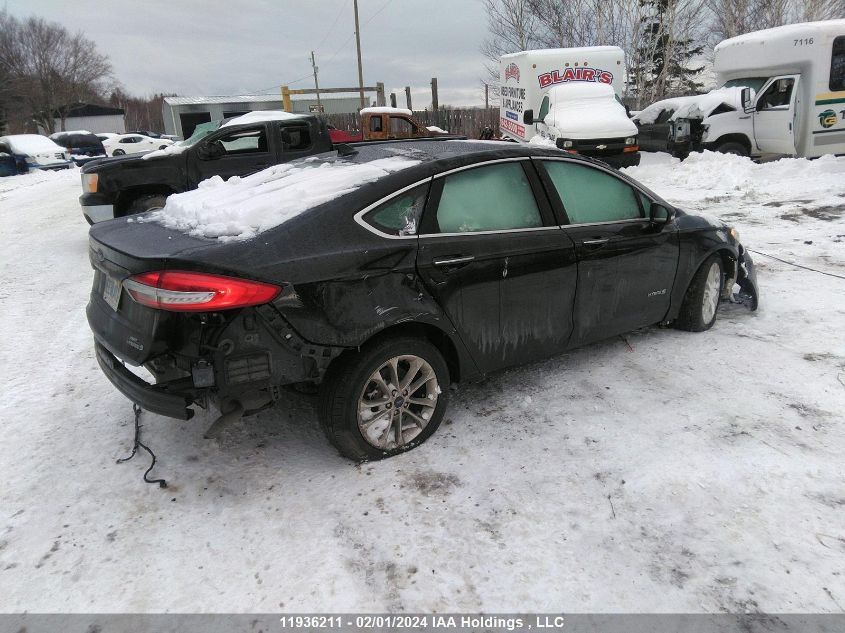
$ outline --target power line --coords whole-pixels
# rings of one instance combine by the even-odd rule
[[[335,27],[338,23],[340,18],[343,14],[345,9],[348,8],[349,2],[351,0],[347,0],[343,7],[338,11],[335,19],[331,26],[324,36],[320,43],[316,46],[316,50],[321,50],[322,45],[325,43],[329,36],[333,31]]]

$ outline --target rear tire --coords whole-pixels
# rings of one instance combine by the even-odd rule
[[[445,360],[437,348],[427,341],[413,338],[390,338],[365,347],[359,352],[341,356],[330,366],[321,388],[318,415],[325,435],[343,456],[358,461],[383,459],[415,448],[429,438],[438,428],[448,404],[449,373]]]
[[[116,149],[115,151],[114,149],[112,156],[118,156],[125,155],[125,151],[121,149]]]
[[[142,213],[161,208],[165,206],[167,196],[162,194],[150,194],[148,195],[144,195],[136,199],[132,202],[127,210],[127,215]]]
[[[680,312],[673,326],[683,330],[697,332],[708,330],[715,323],[724,279],[721,258],[715,253],[709,257],[700,267],[693,277],[684,297]]]
[[[722,153],[749,157],[749,151],[742,143],[736,142],[726,142],[719,145],[716,149],[717,152]]]

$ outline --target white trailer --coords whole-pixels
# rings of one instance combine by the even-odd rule
[[[624,86],[624,53],[621,48],[613,46],[550,49],[525,51],[501,56],[500,73],[501,100],[500,111],[500,127],[502,136],[520,142],[528,142],[537,137],[568,151],[594,156],[620,166],[639,163],[639,155],[636,145],[636,127],[630,120],[620,99]]]
[[[682,156],[692,150],[706,149],[759,157],[777,155],[808,157],[845,153],[845,19],[789,25],[750,33],[723,41],[715,47],[714,65],[719,89],[703,95],[664,100],[651,105],[637,116],[642,137],[647,137],[650,129],[663,120],[669,123],[668,150]]]

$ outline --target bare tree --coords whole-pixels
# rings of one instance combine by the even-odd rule
[[[538,27],[538,17],[531,11],[530,0],[483,0],[487,14],[489,37],[482,42],[481,51],[488,60],[485,64],[486,83],[491,85],[494,98],[499,95],[499,59],[501,55],[526,50],[537,47],[540,43],[536,36]]]
[[[87,100],[99,100],[105,82],[111,75],[111,66],[107,58],[96,51],[95,44],[80,33],[71,34],[61,25],[33,17],[20,21],[5,14],[0,21],[0,66],[6,74],[10,90],[18,95],[29,111],[29,115],[48,133],[54,132],[54,119],[58,116],[63,130],[67,112],[75,103]]]

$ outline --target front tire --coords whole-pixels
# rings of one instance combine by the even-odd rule
[[[447,408],[449,373],[445,360],[437,348],[427,341],[413,338],[390,338],[363,348],[360,352],[338,358],[329,369],[322,386],[318,413],[323,430],[329,440],[343,456],[358,461],[383,459],[419,446],[435,432]]]
[[[674,325],[679,329],[696,332],[708,330],[715,323],[724,280],[722,262],[720,256],[714,253],[700,267],[693,277],[684,298],[678,318]]]
[[[741,156],[749,157],[749,152],[743,144],[738,142],[724,142],[716,148],[716,152]]]

